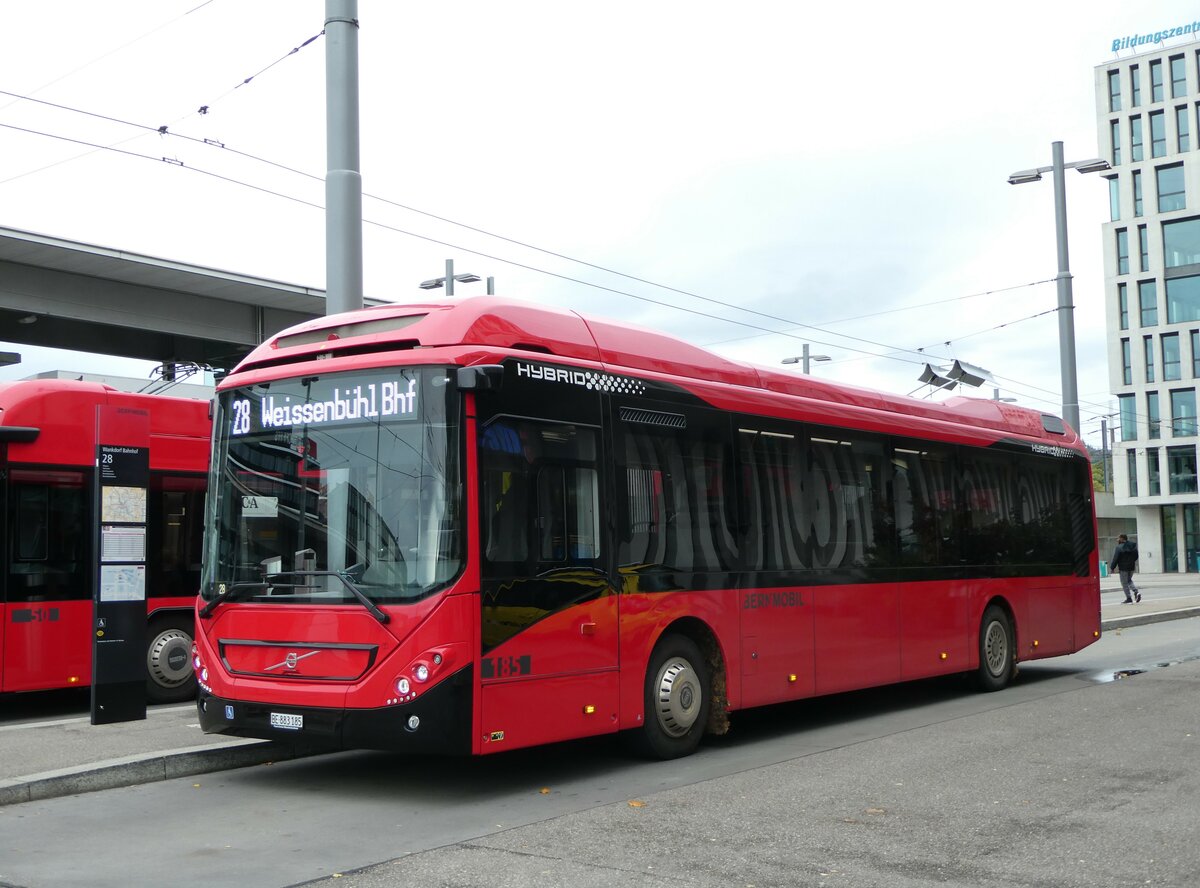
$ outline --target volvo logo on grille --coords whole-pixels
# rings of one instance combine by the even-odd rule
[[[284,660],[278,663],[265,667],[265,671],[269,671],[284,667],[289,670],[295,670],[300,661],[317,654],[319,650],[313,650],[303,654],[299,654],[293,651],[289,651]]]

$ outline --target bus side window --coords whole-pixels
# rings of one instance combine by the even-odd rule
[[[9,539],[8,596],[10,602],[38,600],[73,600],[91,598],[90,573],[88,562],[87,500],[83,472],[59,470],[11,469],[10,474]]]

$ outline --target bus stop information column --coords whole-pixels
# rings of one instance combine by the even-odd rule
[[[149,473],[149,413],[143,410],[102,405],[97,407],[96,527],[97,579],[95,584],[91,724],[101,724],[146,718],[146,693],[145,672],[147,516]]]

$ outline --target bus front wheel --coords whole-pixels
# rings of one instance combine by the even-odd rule
[[[190,622],[178,616],[152,622],[148,628],[146,661],[147,667],[147,700],[152,703],[182,702],[195,696],[196,690],[196,681],[192,666],[192,648],[193,640]]]
[[[700,650],[692,640],[682,635],[668,635],[659,642],[650,658],[645,681],[645,707],[644,724],[634,735],[635,744],[642,753],[653,758],[670,759],[688,755],[696,749],[706,728],[711,702],[708,668]]]
[[[980,687],[985,691],[996,691],[1004,688],[1010,683],[1015,673],[1015,642],[1012,624],[1006,612],[998,605],[991,605],[985,611],[981,624],[979,643],[979,666],[977,676]]]

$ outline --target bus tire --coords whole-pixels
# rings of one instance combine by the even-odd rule
[[[631,738],[639,752],[648,757],[665,760],[690,755],[697,747],[707,726],[711,701],[710,682],[706,660],[693,640],[681,635],[671,634],[660,640],[652,654],[646,674],[644,692],[644,724]]]
[[[993,604],[986,609],[982,618],[979,640],[979,664],[977,679],[980,689],[988,692],[1000,690],[1008,686],[1015,674],[1016,661],[1014,632],[1010,618],[1003,608]]]
[[[192,621],[188,617],[176,615],[153,620],[148,626],[146,659],[147,671],[147,698],[150,703],[182,702],[194,697],[196,693],[196,681],[192,666]]]

